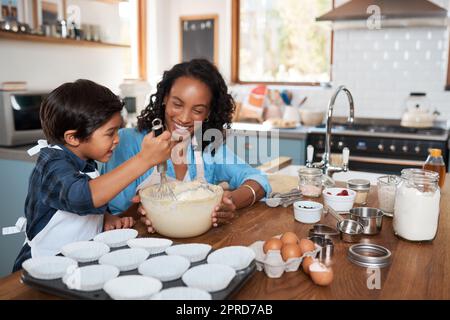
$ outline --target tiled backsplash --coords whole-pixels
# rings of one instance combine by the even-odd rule
[[[379,30],[359,29],[343,29],[334,31],[333,89],[328,89],[305,87],[295,88],[296,96],[307,95],[309,99],[307,103],[311,108],[326,108],[329,98],[337,86],[343,84],[348,87],[354,96],[356,117],[400,118],[405,108],[404,103],[410,92],[415,91],[426,92],[432,110],[436,109],[441,112],[440,120],[450,120],[450,91],[444,91],[447,73],[449,34],[448,27],[406,27],[402,28],[383,28]],[[337,100],[335,111],[336,115],[345,116],[348,112],[344,95]],[[449,0],[434,0],[436,4],[449,8]],[[341,4],[346,1],[338,1],[337,5]]]

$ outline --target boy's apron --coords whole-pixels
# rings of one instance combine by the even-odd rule
[[[193,146],[197,146],[197,141],[195,135],[192,139],[192,149],[196,151],[194,151],[194,156],[197,174],[197,179],[205,182],[204,168],[204,164],[203,162],[201,148],[195,147]],[[149,186],[161,183],[160,182],[160,176],[155,167],[152,172],[149,177],[148,177],[136,188],[136,192]],[[190,181],[189,168],[186,172],[183,182],[187,182]],[[171,177],[167,177],[167,181],[175,181],[176,179]]]
[[[45,227],[30,241],[27,236],[25,242],[31,247],[31,257],[48,256],[52,256],[58,254],[63,246],[72,242],[90,240],[103,230],[103,214],[93,214],[81,216],[77,214],[61,210],[57,210]],[[57,149],[62,151],[61,147],[48,145],[46,140],[39,140],[38,145],[27,151],[32,156],[36,154],[42,149],[47,147]],[[5,228],[6,229],[20,229],[12,232],[6,232],[10,234],[25,231],[26,223],[26,218],[20,217],[15,227]],[[92,180],[100,175],[96,169],[94,172],[79,172],[88,175]]]

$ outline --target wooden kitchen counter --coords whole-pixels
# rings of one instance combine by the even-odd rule
[[[372,273],[368,274],[366,268],[356,266],[347,259],[347,251],[351,244],[336,242],[333,259],[334,281],[329,287],[320,287],[313,284],[309,277],[301,271],[286,273],[279,279],[270,279],[262,272],[257,272],[232,299],[394,299],[450,299],[450,175],[447,175],[446,184],[442,191],[440,221],[437,235],[432,243],[414,243],[399,239],[393,234],[391,218],[384,218],[384,224],[381,233],[375,236],[365,236],[362,241],[382,245],[392,251],[392,265],[381,270],[381,278],[380,289],[368,289],[367,282]],[[311,226],[294,221],[293,208],[270,208],[261,202],[249,209],[241,210],[236,218],[230,224],[213,229],[199,237],[178,241],[183,242],[201,242],[210,244],[216,249],[231,245],[248,245],[258,240],[264,240],[286,231],[294,231],[300,238],[307,237]],[[0,299],[53,299],[57,297],[30,288],[20,282],[20,271],[0,280]],[[376,188],[372,188],[368,200],[368,206],[377,206]],[[337,222],[328,214],[320,222],[333,226]],[[142,224],[137,226],[141,236],[146,235]]]

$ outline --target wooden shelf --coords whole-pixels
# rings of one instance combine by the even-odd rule
[[[35,42],[57,44],[70,45],[92,47],[107,47],[126,48],[130,48],[130,45],[118,44],[107,43],[82,40],[64,39],[62,38],[48,37],[36,35],[27,34],[4,31],[0,31],[0,39],[15,40],[20,41]]]

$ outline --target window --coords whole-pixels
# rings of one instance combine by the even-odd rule
[[[325,13],[333,8],[333,0],[233,0],[233,45],[232,80],[239,83],[254,82],[304,84],[315,85],[330,81],[331,75],[332,31],[330,22],[316,22],[315,18]]]

